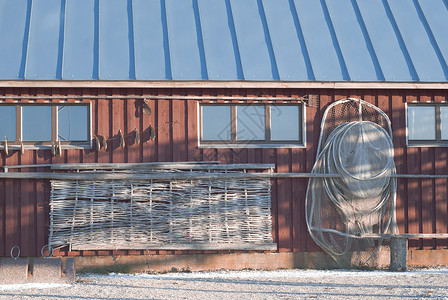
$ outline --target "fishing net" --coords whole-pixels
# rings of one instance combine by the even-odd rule
[[[366,238],[362,235],[376,233],[386,233],[394,219],[396,186],[396,178],[390,176],[396,173],[393,158],[392,132],[389,119],[386,114],[376,107],[362,100],[356,99],[344,99],[331,104],[324,113],[321,125],[321,133],[315,162],[312,172],[314,176],[309,180],[306,199],[306,219],[309,231],[315,242],[337,261],[356,251],[370,251],[374,253],[381,243],[382,239]]]

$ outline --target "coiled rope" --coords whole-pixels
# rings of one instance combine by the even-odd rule
[[[322,121],[320,137],[316,161],[311,173],[326,174],[338,174],[340,177],[316,178],[310,178],[306,198],[306,219],[309,232],[316,243],[335,259],[351,251],[366,250],[375,246],[374,241],[360,237],[365,233],[386,233],[391,224],[395,222],[395,207],[396,179],[390,176],[396,173],[393,157],[392,133],[388,117],[379,109],[368,103],[358,99],[344,99],[334,103],[327,108]],[[359,107],[359,120],[343,122],[332,130],[328,136],[323,138],[322,131],[325,126],[328,111],[338,105],[344,105],[348,102],[355,102]],[[370,110],[387,120],[387,130],[371,120],[378,120],[377,116],[363,121],[361,105],[368,106]],[[381,244],[379,240],[377,247]]]

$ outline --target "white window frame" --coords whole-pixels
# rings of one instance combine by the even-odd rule
[[[441,135],[441,118],[440,107],[448,107],[448,103],[444,102],[437,103],[433,102],[411,102],[409,103],[405,103],[405,111],[406,139],[406,143],[407,147],[448,147],[448,140],[442,140]],[[435,130],[436,130],[435,134],[436,138],[429,140],[411,140],[409,134],[409,127],[410,123],[409,116],[409,107],[435,107]]]
[[[66,149],[90,149],[93,147],[92,136],[92,103],[69,103],[65,102],[57,103],[53,102],[33,103],[22,103],[18,102],[16,103],[0,103],[0,107],[5,106],[15,107],[16,115],[16,141],[8,141],[8,147],[13,150],[22,148],[22,144],[25,149],[35,150],[42,149],[51,149],[53,144],[58,143],[58,114],[57,107],[62,106],[84,106],[88,109],[87,141],[60,141],[61,148]],[[26,106],[48,106],[52,107],[52,122],[51,126],[52,130],[51,137],[52,135],[51,141],[23,141],[22,107]],[[0,150],[4,148],[4,137],[0,137]]]
[[[265,148],[306,148],[306,106],[303,102],[283,103],[202,103],[198,102],[197,108],[198,144],[199,148]],[[278,141],[280,142],[272,141],[267,143],[259,142],[255,143],[248,141],[242,141],[237,143],[230,141],[225,141],[217,143],[205,141],[202,141],[202,111],[201,107],[206,105],[225,106],[233,107],[242,106],[252,105],[257,106],[296,106],[300,107],[300,111],[299,122],[301,126],[300,130],[301,140],[297,142],[293,141]],[[236,125],[236,120],[230,121]],[[270,124],[265,124],[265,126],[270,126]],[[271,120],[269,117],[269,123]]]

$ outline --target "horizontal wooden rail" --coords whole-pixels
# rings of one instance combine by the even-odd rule
[[[361,234],[360,237],[363,238],[383,238],[387,239],[396,238],[410,239],[415,238],[425,238],[427,239],[432,238],[438,238],[443,239],[448,238],[448,233],[412,233],[392,234],[385,234],[371,233],[367,233],[365,234]]]
[[[105,99],[109,100],[120,99],[151,99],[174,100],[229,100],[227,101],[236,100],[263,101],[303,101],[307,97],[256,97],[234,96],[182,96],[178,95],[172,96],[148,95],[134,95],[130,96],[120,95],[109,96],[103,95],[99,96],[95,95],[84,95],[80,96],[76,95],[66,96],[67,95],[49,96],[34,96],[13,95],[9,96],[0,96],[0,100],[12,99],[21,100],[23,99],[28,100],[65,100],[70,99],[74,100],[93,99]]]
[[[208,173],[204,172],[198,173],[192,173],[188,172],[182,173],[158,173],[146,174],[142,173],[102,172],[65,173],[39,172],[19,172],[1,173],[0,171],[0,178],[9,179],[39,179],[62,180],[88,180],[92,181],[115,180],[168,180],[166,181],[175,180],[193,180],[216,179],[239,179],[270,178],[269,173],[230,173],[226,174],[222,173]]]
[[[338,174],[334,174],[312,173],[272,173],[271,172],[270,177],[277,178],[277,177],[284,178],[336,178],[343,177]],[[394,174],[389,176],[389,177],[394,178],[425,179],[448,178],[448,173],[447,175],[443,174],[439,175],[423,174]],[[269,177],[268,175],[259,175]]]
[[[272,178],[336,178],[341,176],[337,174],[324,174],[302,173],[214,173],[206,173],[208,172],[194,173],[187,172],[181,173],[152,173],[148,174],[139,172],[117,172],[115,173],[104,171],[102,172],[61,173],[47,172],[0,172],[0,178],[7,179],[39,179],[62,180],[95,180],[99,181],[104,180],[184,180],[221,179],[249,179]],[[390,177],[402,178],[421,179],[448,178],[448,175],[405,174],[397,174]],[[237,169],[256,169],[250,167],[234,168]],[[218,170],[220,168],[207,168]],[[260,169],[269,169],[265,167]]]
[[[169,244],[165,245],[143,244],[139,245],[133,244],[132,245],[128,244],[98,244],[94,246],[90,245],[78,245],[76,244],[70,246],[72,250],[108,250],[126,250],[130,249],[137,250],[238,250],[269,251],[273,251],[277,250],[277,243],[259,244],[234,244],[230,243],[228,244]]]
[[[189,162],[159,162],[137,163],[92,163],[70,164],[41,164],[23,165],[19,165],[3,166],[6,173],[10,169],[37,168],[46,167],[50,167],[51,169],[72,170],[99,169],[120,169],[139,168],[137,167],[146,168],[168,168],[172,166],[189,166],[191,169],[191,166],[202,166],[206,164],[215,165],[219,164],[220,161],[191,161]]]
[[[191,170],[189,169],[198,170],[232,170],[255,169],[268,169],[275,168],[275,164],[249,164],[251,163],[243,164],[218,164],[218,162],[182,162],[176,163],[160,162],[158,163],[101,163],[79,164],[56,164],[51,166],[51,169],[58,170],[89,170],[112,169],[116,170],[133,169],[176,169]]]

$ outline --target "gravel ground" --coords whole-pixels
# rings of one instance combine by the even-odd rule
[[[427,298],[448,299],[448,269],[427,269],[396,273],[384,271],[308,270],[254,271],[179,273],[172,273],[157,275],[142,274],[128,275],[113,274],[107,275],[96,275],[92,274],[78,276],[75,285],[48,285],[43,284],[25,285],[0,285],[0,299],[181,299],[339,299],[343,298],[374,299],[422,299]]]

